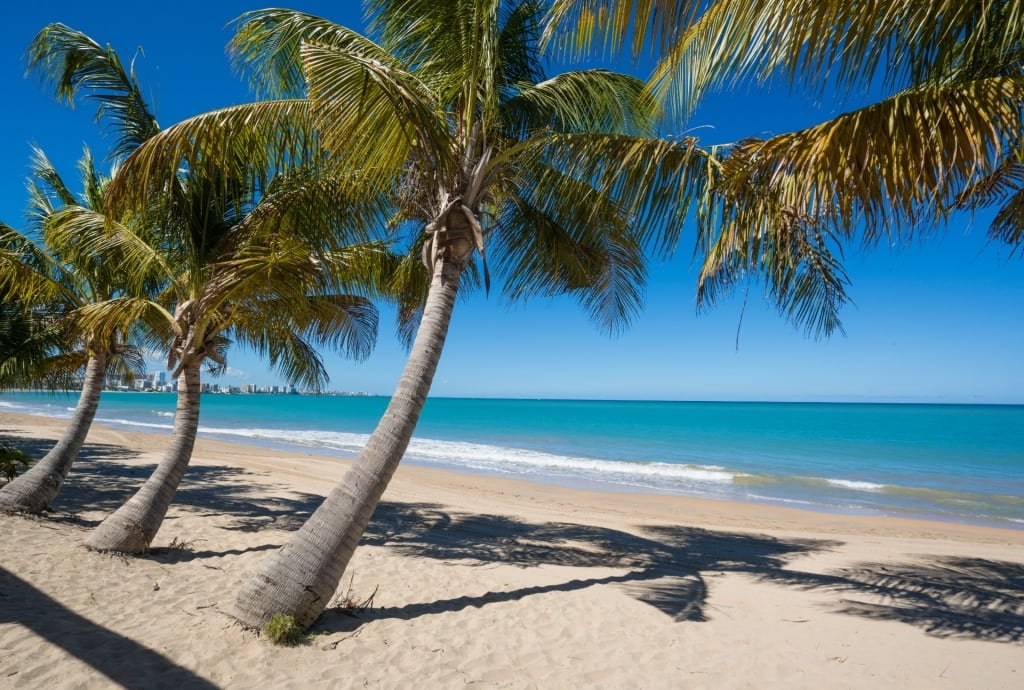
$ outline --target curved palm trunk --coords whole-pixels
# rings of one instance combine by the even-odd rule
[[[88,362],[79,399],[69,423],[59,441],[46,455],[26,472],[0,489],[0,512],[25,512],[37,514],[45,510],[59,492],[87,436],[96,412],[104,382],[107,359],[106,355],[93,355]]]
[[[403,457],[425,403],[445,342],[463,264],[445,259],[437,263],[415,342],[402,376],[382,418],[353,465],[314,513],[282,548],[266,559],[244,583],[230,613],[247,626],[262,627],[276,613],[291,615],[304,627],[310,625],[328,605],[385,489]]]
[[[184,368],[178,379],[178,397],[173,431],[170,443],[160,463],[143,485],[124,505],[95,528],[85,542],[88,547],[96,550],[129,553],[145,553],[159,529],[190,461],[198,427],[200,400],[200,374],[198,366]]]

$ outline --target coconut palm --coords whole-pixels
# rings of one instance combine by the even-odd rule
[[[261,565],[241,589],[232,612],[243,623],[258,627],[280,612],[308,626],[328,604],[346,566],[412,436],[439,361],[459,288],[488,287],[492,270],[510,299],[569,294],[606,330],[621,328],[640,307],[645,274],[643,246],[659,223],[674,221],[706,179],[710,157],[687,140],[671,142],[648,137],[656,112],[639,79],[602,70],[578,71],[544,77],[537,41],[544,4],[530,0],[454,0],[446,2],[376,0],[365,4],[375,40],[321,18],[288,10],[263,10],[243,15],[231,47],[239,64],[249,70],[258,94],[275,99],[195,118],[145,144],[126,164],[124,178],[110,194],[128,209],[146,203],[147,192],[183,162],[191,168],[217,158],[228,162],[252,147],[248,135],[262,119],[274,133],[286,122],[312,123],[327,154],[320,174],[347,180],[368,196],[395,206],[390,226],[411,232],[407,244],[417,263],[406,261],[398,276],[428,285],[420,310],[402,313],[418,325],[408,362],[383,417],[353,465],[312,516],[284,546]],[[275,137],[263,136],[263,149],[280,158]]]
[[[352,208],[368,216],[367,204],[349,203],[335,189],[309,178],[316,147],[312,140],[291,140],[288,174],[263,169],[261,176],[237,175],[238,162],[201,174],[200,169],[175,171],[162,189],[152,191],[144,207],[131,214],[104,214],[81,206],[65,210],[61,219],[81,255],[103,257],[108,270],[116,271],[127,292],[78,311],[81,324],[99,337],[112,337],[142,323],[151,338],[169,353],[167,365],[179,387],[172,437],[160,463],[138,492],[93,531],[86,543],[97,550],[137,553],[146,550],[157,532],[190,460],[198,428],[202,366],[217,372],[226,367],[225,351],[232,339],[265,355],[287,381],[312,388],[323,386],[327,377],[317,346],[330,347],[358,358],[367,355],[376,339],[377,316],[368,296],[376,290],[372,280],[390,266],[391,258],[378,244],[340,245],[343,235],[337,228]],[[55,87],[58,97],[71,101],[83,91],[98,104],[98,116],[115,136],[114,158],[129,154],[160,131],[132,71],[126,71],[114,50],[65,25],[55,24],[44,27],[30,48],[31,65]]]
[[[226,367],[226,350],[232,341],[260,353],[290,383],[309,388],[321,388],[328,379],[318,348],[328,347],[357,358],[368,356],[376,339],[377,315],[365,286],[390,268],[390,256],[381,246],[370,243],[339,248],[329,247],[316,232],[308,232],[305,224],[313,219],[310,191],[317,181],[300,176],[273,181],[254,202],[252,191],[239,183],[235,196],[227,197],[189,172],[173,191],[173,211],[156,235],[144,236],[119,226],[111,233],[101,220],[83,215],[81,222],[86,244],[114,243],[123,248],[138,276],[159,276],[163,289],[152,299],[126,298],[97,305],[85,315],[85,320],[99,329],[141,319],[150,323],[163,322],[163,330],[170,334],[168,368],[177,382],[178,397],[171,440],[160,463],[136,494],[91,532],[86,545],[97,550],[136,553],[146,551],[155,536],[190,461],[198,427],[202,368],[207,362],[214,373]],[[324,210],[317,220],[327,223],[359,206],[355,203]]]
[[[655,93],[672,104],[683,120],[697,108],[706,92],[750,79],[783,81],[817,99],[835,94],[841,107],[851,96],[858,106],[799,131],[727,144],[709,211],[700,218],[700,248],[705,260],[697,287],[700,302],[711,305],[745,276],[759,277],[784,314],[817,336],[841,330],[838,310],[847,300],[847,281],[840,260],[844,244],[898,243],[939,229],[954,209],[999,205],[991,237],[1018,247],[1024,240],[1024,190],[1021,161],[1024,19],[1017,0],[877,0],[869,3],[844,0],[554,0],[544,38],[562,50],[626,50],[638,57],[651,50],[662,59],[651,81]]]
[[[31,307],[36,317],[46,314],[52,328],[62,327],[66,351],[46,353],[32,372],[42,380],[55,374],[67,379],[67,372],[83,372],[80,396],[66,430],[53,448],[27,472],[0,490],[0,511],[39,513],[46,509],[59,492],[89,432],[107,374],[117,374],[131,379],[145,368],[140,351],[127,343],[128,329],[97,330],[82,327],[76,320],[84,307],[123,295],[121,278],[112,268],[111,256],[84,254],[76,249],[77,239],[72,225],[66,222],[74,209],[94,208],[97,215],[102,215],[103,192],[108,179],[98,174],[88,151],[80,165],[85,184],[84,200],[75,198],[45,155],[37,148],[33,161],[34,181],[30,184],[32,234],[42,239],[40,244],[0,222],[0,293]]]

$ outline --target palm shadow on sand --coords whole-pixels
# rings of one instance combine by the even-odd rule
[[[518,599],[548,592],[577,590],[593,586],[619,585],[630,595],[678,621],[707,621],[708,576],[735,571],[762,577],[784,569],[789,561],[799,556],[838,547],[842,543],[823,539],[777,538],[765,535],[718,531],[675,525],[640,528],[637,533],[574,523],[531,523],[506,516],[451,512],[437,505],[382,503],[362,543],[392,548],[408,556],[481,565],[506,564],[527,567],[550,565],[621,570],[620,574],[584,577],[554,584],[407,605],[395,608],[369,610],[361,614],[359,621],[387,618],[406,619]],[[349,630],[358,625],[345,610],[328,609],[317,626],[329,630]]]
[[[819,574],[785,570],[763,574],[764,580],[811,590],[830,590],[846,595],[834,610],[840,613],[871,619],[896,621],[915,626],[936,637],[972,639],[1008,643],[1024,643],[1024,563],[957,556],[931,556],[912,562],[894,564],[865,562],[827,574]]]
[[[724,573],[744,573],[763,583],[840,592],[844,595],[830,612],[873,619],[897,621],[920,628],[929,635],[1008,643],[1024,642],[1024,563],[936,555],[896,564],[861,563],[826,574],[808,573],[792,567],[790,562],[801,556],[838,548],[842,542],[808,538],[785,538],[672,525],[638,528],[637,533],[569,523],[534,524],[504,516],[454,513],[435,505],[387,503],[381,505],[363,542],[397,549],[410,556],[484,565],[502,563],[528,567],[547,564],[624,569],[622,574],[577,579],[554,584],[361,612],[355,621],[344,609],[328,609],[318,625],[329,631],[349,631],[368,620],[387,618],[403,619],[495,603],[553,591],[570,591],[592,586],[616,585],[677,621],[708,621],[709,578]]]
[[[0,623],[21,625],[49,643],[87,664],[119,687],[132,689],[171,688],[202,690],[218,688],[215,684],[179,665],[152,649],[95,623],[71,610],[0,566]],[[18,683],[17,669],[9,669],[4,674],[10,682]]]
[[[355,619],[338,607],[327,609],[316,626],[324,631],[349,631],[373,619],[406,619],[518,599],[547,592],[577,590],[593,586],[614,585],[678,621],[707,621],[708,578],[723,573],[744,573],[767,584],[843,593],[833,612],[873,619],[900,621],[920,628],[930,635],[1015,643],[1024,642],[1024,563],[938,556],[902,563],[863,563],[822,575],[792,568],[793,559],[842,546],[838,541],[809,538],[787,538],[668,525],[639,528],[634,532],[570,523],[532,523],[506,516],[455,512],[434,504],[385,502],[380,505],[361,543],[393,549],[407,556],[480,565],[510,564],[522,567],[553,565],[606,569],[600,574],[546,585],[367,610]],[[229,517],[224,528],[254,533],[268,528],[296,530],[320,503],[323,497],[272,485],[270,476],[230,466],[191,466],[174,501],[180,508]],[[75,515],[81,510],[115,510],[152,470],[152,465],[127,466],[117,461],[132,454],[112,446],[87,445],[83,452],[92,462],[77,464],[55,507],[68,518],[89,525]],[[218,551],[156,548],[151,556],[169,564],[242,552],[238,550]],[[246,550],[270,550],[279,544],[269,543]]]

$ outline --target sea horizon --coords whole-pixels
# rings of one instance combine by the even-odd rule
[[[983,402],[749,401],[606,400],[571,398],[438,397],[429,398],[404,462],[413,464],[602,491],[685,495],[781,505],[820,512],[918,518],[1024,529],[1024,404]],[[208,393],[202,396],[199,436],[347,458],[355,457],[384,411],[390,396],[366,394]],[[95,422],[106,426],[170,434],[176,393],[109,391],[102,395]],[[67,418],[77,399],[73,393],[0,393],[0,410]]]

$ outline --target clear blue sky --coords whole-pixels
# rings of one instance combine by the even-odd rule
[[[842,314],[847,334],[824,341],[807,340],[752,291],[743,321],[739,349],[735,345],[742,295],[708,313],[697,315],[687,245],[676,263],[653,266],[645,311],[623,335],[611,338],[599,332],[570,300],[559,299],[509,305],[497,295],[473,295],[458,304],[432,395],[707,400],[798,400],[1024,402],[1024,369],[1019,352],[1024,336],[1024,260],[985,240],[986,218],[962,217],[948,227],[942,238],[896,251],[884,249],[846,257],[855,303]],[[109,143],[100,137],[88,103],[73,110],[58,104],[37,82],[25,76],[24,50],[35,33],[49,22],[60,21],[114,46],[124,60],[137,53],[135,66],[163,127],[203,111],[250,100],[246,86],[231,72],[224,48],[231,34],[227,25],[242,12],[265,5],[247,2],[182,0],[171,4],[103,1],[88,3],[61,1],[7,4],[0,11],[0,86],[5,94],[2,115],[4,141],[0,155],[0,220],[22,228],[30,143],[41,145],[68,181],[77,180],[75,165],[86,141],[101,158]],[[707,144],[728,142],[743,136],[779,133],[826,117],[798,100],[748,89],[743,94],[711,99],[690,123]],[[327,354],[333,389],[390,394],[406,357],[393,335],[388,311],[376,351],[368,361],[355,364]],[[229,356],[231,372],[220,379],[221,384],[278,383],[266,366],[250,353],[235,349]],[[362,24],[355,3],[297,1],[285,4],[356,28]]]

